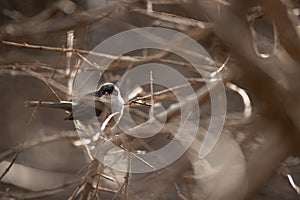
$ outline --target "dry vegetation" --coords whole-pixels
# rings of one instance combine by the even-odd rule
[[[300,2],[296,0],[154,0],[123,1],[97,0],[84,1],[77,0],[39,1],[1,0],[0,5],[0,52],[0,89],[1,93],[0,142],[0,199],[183,199],[298,199],[300,192],[299,160],[300,128],[300,25],[299,20]],[[167,167],[154,172],[141,174],[122,173],[103,165],[98,160],[92,160],[80,142],[72,121],[63,120],[66,114],[59,110],[36,108],[24,108],[24,100],[58,101],[71,99],[73,80],[82,61],[88,63],[94,71],[101,67],[85,58],[88,53],[97,57],[114,60],[103,81],[115,82],[128,70],[142,64],[155,62],[169,65],[183,72],[195,89],[202,113],[198,136],[189,150],[179,159]],[[202,79],[194,71],[190,64],[169,52],[148,49],[129,53],[121,57],[90,51],[99,43],[109,37],[124,30],[147,26],[164,27],[183,32],[199,42],[209,53],[219,68],[218,72],[223,78],[227,96],[227,116],[222,136],[213,150],[205,159],[199,159],[197,153],[207,126],[210,114],[208,93]],[[130,151],[163,145],[175,135],[178,124],[179,113],[168,110],[166,127],[156,136],[148,140],[138,140],[120,132],[111,138],[114,144]],[[153,101],[168,101],[168,105],[175,104],[174,97],[170,91],[161,89],[149,95],[149,91],[142,93],[140,97],[131,101],[132,106],[148,106]],[[205,68],[208,73],[215,73],[211,68]]]

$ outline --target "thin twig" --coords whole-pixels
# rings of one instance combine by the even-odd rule
[[[72,52],[67,52],[66,55],[66,69],[65,71],[66,77],[69,77],[71,70],[72,58],[72,54],[73,56]],[[67,47],[68,49],[72,49],[74,46],[74,30],[71,30],[67,32]]]
[[[86,181],[84,178],[78,185],[72,194],[68,199],[69,200],[75,200],[75,199],[80,193],[80,191],[83,185],[84,185]]]
[[[0,154],[0,162],[17,152],[21,152],[34,147],[50,143],[61,140],[66,139],[75,139],[79,137],[72,131],[70,132],[61,132],[63,133],[48,136],[44,136],[36,139],[29,142],[25,143],[20,147],[13,148],[7,151]]]
[[[151,100],[151,105],[149,115],[150,119],[153,119],[154,117],[154,101],[153,92],[154,94],[153,88],[154,90],[153,85],[153,73],[151,69],[150,74],[150,90],[151,94],[150,92]]]
[[[89,167],[89,169],[85,177],[85,183],[83,187],[84,187],[82,193],[82,199],[90,199],[90,198],[93,193],[93,182],[94,178],[97,174],[98,168],[101,163],[97,160],[93,160],[95,161]]]
[[[22,193],[14,193],[4,195],[7,197],[13,198],[26,200],[33,199],[41,198],[57,194],[58,193],[62,192],[69,188],[73,187],[79,183],[78,179],[73,181],[69,181],[59,186],[52,189],[49,189],[41,191],[36,192]]]
[[[91,196],[92,198],[95,197],[98,199],[98,192],[100,184],[101,176],[101,175],[103,171],[104,167],[102,163],[99,163],[97,173],[97,179],[96,186],[95,186],[93,194]]]
[[[68,88],[64,85],[53,79],[51,81],[47,81],[42,75],[30,69],[23,68],[23,71],[26,72],[33,77],[34,77],[42,81],[47,85],[51,92],[52,91],[53,93],[53,90],[51,86],[55,87],[56,88],[62,92],[66,93],[68,92]],[[58,95],[55,95],[55,96],[59,101],[60,97],[59,99]],[[52,94],[56,94],[55,92]]]
[[[188,200],[181,192],[177,184],[175,182],[174,184],[175,188],[177,192],[178,197],[179,197],[183,200]]]
[[[157,19],[165,21],[170,22],[177,24],[189,26],[196,27],[203,29],[206,29],[211,27],[211,25],[210,24],[206,22],[202,22],[191,18],[188,18],[173,14],[169,13],[154,11],[150,11],[142,9],[138,8],[140,9],[133,9],[130,11],[146,15]]]
[[[189,83],[186,84],[178,85],[171,88],[168,88],[160,91],[154,92],[151,94],[140,97],[137,97],[129,101],[127,104],[130,105],[134,103],[137,103],[141,105],[148,105],[147,103],[139,102],[150,98],[155,96],[159,96],[163,94],[169,93],[186,87],[190,87],[192,85]],[[201,83],[205,82],[205,79],[201,78],[187,78],[188,81],[192,82]]]
[[[23,68],[22,70],[26,72],[32,76],[35,77],[39,77],[39,79],[43,81],[52,93],[56,98],[59,101],[61,101],[61,98],[59,96],[54,90],[51,86],[50,84],[52,81],[54,77],[54,75],[52,74],[56,73],[55,70],[52,72],[51,78],[50,76],[48,80],[38,73],[33,71],[29,69]],[[17,66],[18,66],[18,64],[14,64]]]
[[[124,195],[125,199],[126,200],[128,199],[128,185],[130,173],[131,165],[131,154],[132,153],[128,152],[128,156],[127,167],[126,175],[124,179],[126,180],[124,180],[125,186],[124,190],[125,196]],[[129,148],[129,151],[132,151],[131,146],[131,141],[129,144],[128,150]]]
[[[104,66],[102,67],[95,63],[93,63],[87,59],[87,58],[83,56],[79,53],[76,54],[84,61],[94,68],[98,70],[101,69],[102,69],[102,70],[106,68]]]
[[[9,41],[4,41],[3,39],[2,43],[6,45],[18,47],[35,49],[40,50],[44,50],[60,52],[65,53],[70,52],[74,53],[87,54],[95,56],[102,57],[113,60],[118,60],[132,62],[146,62],[159,59],[162,56],[160,55],[151,56],[143,57],[121,56],[114,56],[114,55],[97,52],[90,51],[88,50],[84,50],[72,48],[56,47],[46,46],[40,45],[36,45],[25,43],[20,43]]]

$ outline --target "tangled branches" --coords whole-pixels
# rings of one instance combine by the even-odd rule
[[[277,170],[283,173],[274,175],[284,179],[287,187],[293,188],[298,194],[281,190],[280,198],[291,196],[295,198],[300,192],[292,169],[299,167],[298,157],[299,129],[300,48],[299,25],[299,2],[274,0],[252,1],[198,0],[180,1],[182,0],[116,2],[112,1],[103,2],[99,8],[92,10],[88,3],[77,1],[62,0],[54,3],[44,2],[39,12],[33,10],[30,16],[26,11],[5,3],[1,13],[5,20],[1,24],[2,55],[0,70],[2,77],[12,77],[16,79],[36,79],[46,87],[39,96],[39,102],[53,98],[56,104],[80,96],[74,89],[74,81],[81,73],[106,71],[99,82],[110,82],[117,83],[126,73],[140,65],[155,63],[168,65],[183,74],[188,83],[167,88],[155,84],[156,78],[150,71],[148,84],[138,86],[134,85],[134,90],[126,91],[124,109],[130,109],[130,113],[138,124],[134,129],[135,133],[144,133],[143,125],[154,125],[164,122],[164,126],[155,137],[139,138],[125,133],[124,129],[111,127],[109,119],[124,113],[113,113],[103,120],[105,124],[103,133],[97,133],[99,143],[90,147],[90,138],[79,137],[73,126],[62,120],[47,114],[47,112],[59,113],[59,111],[42,111],[39,103],[31,115],[23,135],[12,139],[18,141],[18,145],[13,144],[1,150],[0,159],[1,180],[4,185],[1,189],[1,197],[9,199],[28,199],[54,197],[73,199],[241,199],[256,197]],[[122,31],[146,26],[166,28],[184,33],[202,45],[209,55],[194,55],[197,50],[181,49],[177,50],[193,57],[201,57],[204,63],[191,63],[177,55],[172,49],[138,49],[123,55],[115,55],[108,51],[92,51],[93,47],[108,37]],[[192,143],[182,156],[163,168],[157,169],[155,163],[148,162],[142,155],[155,151],[177,139],[176,133],[180,128],[181,116],[188,110],[188,119],[196,101],[201,111],[200,121],[197,125],[197,133]],[[213,103],[210,97],[210,91],[218,89],[208,84],[218,79],[218,75],[226,87],[227,103],[227,114],[222,134],[211,152],[204,158],[199,158],[199,153],[211,120],[212,111],[208,108]],[[51,151],[51,147],[72,152],[70,158],[55,159],[49,155],[48,166],[34,167],[38,160],[46,159],[36,152],[43,148],[47,151]],[[115,158],[117,163],[125,162],[124,171],[119,171],[115,168],[102,163],[95,156],[109,157],[118,153],[115,148],[127,153]],[[154,170],[141,173],[131,173],[134,160]],[[144,38],[156,44],[171,43],[165,39],[153,34],[145,34]],[[196,94],[193,96],[185,95],[181,103],[175,95],[190,86]],[[17,160],[27,152],[34,157],[32,166]],[[187,121],[184,125],[184,132],[188,137],[192,135],[194,124]],[[10,143],[9,132],[3,127],[2,132],[3,141]],[[64,169],[59,170],[50,163],[64,160]],[[61,120],[55,129],[49,128],[50,122],[57,120]],[[21,101],[27,100],[32,97],[14,95]],[[93,148],[101,148],[101,154],[95,154]],[[208,63],[212,61],[217,64],[217,69]],[[174,40],[175,46],[180,46],[180,40]],[[30,93],[34,95],[34,87],[30,86]],[[155,108],[165,108],[157,114]],[[29,112],[28,108],[22,108],[21,112]],[[37,115],[45,115],[44,122]],[[87,130],[94,125],[89,124],[83,130]],[[197,68],[202,70],[203,74],[197,74]],[[183,149],[179,140],[178,149]],[[9,105],[2,110],[11,109]],[[104,107],[102,114],[108,112]],[[17,187],[12,188],[8,183]],[[169,159],[163,158],[163,162]]]

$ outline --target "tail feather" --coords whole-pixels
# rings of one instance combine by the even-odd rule
[[[54,108],[66,110],[71,112],[72,110],[72,103],[70,102],[47,102],[31,101],[26,101],[24,102],[26,107],[39,107]]]

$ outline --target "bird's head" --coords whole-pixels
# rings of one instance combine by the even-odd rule
[[[102,84],[96,92],[95,95],[96,97],[100,98],[104,97],[104,99],[109,98],[111,102],[112,100],[114,104],[115,103],[122,105],[124,104],[124,100],[121,95],[120,92],[119,88],[114,84],[109,82]],[[105,97],[106,96],[108,97]]]
[[[106,83],[102,84],[96,92],[96,96],[99,97],[103,96],[104,95],[110,95],[114,92],[117,92],[116,87],[113,83]]]

